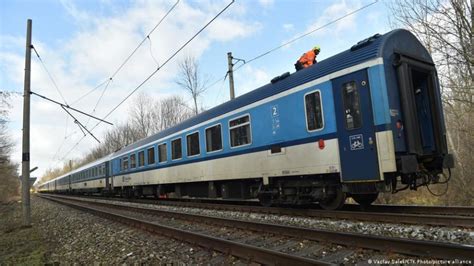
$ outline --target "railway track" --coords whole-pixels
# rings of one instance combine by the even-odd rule
[[[237,201],[223,201],[217,204],[215,200],[211,201],[206,200],[197,202],[193,201],[161,200],[111,198],[116,201],[121,201],[138,203],[199,208],[245,212],[253,212],[304,217],[335,219],[342,219],[354,221],[362,221],[422,225],[474,228],[474,217],[470,211],[471,207],[455,207],[454,212],[459,211],[462,215],[454,215],[446,207],[436,206],[432,207],[426,206],[408,206],[386,205],[374,205],[367,211],[361,211],[358,205],[354,205],[350,204],[346,205],[344,210],[331,211],[316,209],[299,208],[277,207],[264,207],[260,206],[255,202],[245,202],[241,204]],[[110,198],[98,197],[92,197],[88,196],[87,198],[92,198],[106,200]],[[436,213],[445,213],[443,214],[425,214],[432,210]]]
[[[46,198],[78,208],[89,211],[102,216],[112,217],[116,220],[132,224],[141,228],[205,246],[213,249],[239,257],[252,260],[260,263],[277,264],[288,262],[303,264],[327,264],[332,262],[288,254],[277,251],[226,240],[222,241],[208,236],[197,233],[180,231],[156,224],[142,221],[123,214],[116,214],[111,210],[119,210],[127,212],[139,213],[188,221],[195,223],[204,223],[222,227],[229,227],[291,237],[296,237],[313,241],[367,249],[413,256],[446,259],[474,259],[474,246],[439,242],[414,240],[392,237],[384,237],[353,233],[345,233],[333,231],[312,229],[298,227],[246,221],[161,210],[144,207],[129,206],[104,201],[98,202],[91,199],[68,198],[63,196],[41,196]],[[210,244],[201,244],[202,241]],[[108,211],[101,209],[106,207]]]

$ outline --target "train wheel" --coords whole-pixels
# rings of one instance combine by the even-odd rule
[[[368,207],[377,199],[378,195],[378,193],[373,193],[375,194],[356,194],[351,196],[356,202],[364,208]]]
[[[336,188],[336,195],[333,197],[328,199],[322,200],[324,201],[319,202],[319,204],[323,209],[328,210],[335,210],[340,208],[344,205],[346,198],[346,194],[343,192],[342,192],[341,188]]]

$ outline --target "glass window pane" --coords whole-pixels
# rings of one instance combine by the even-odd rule
[[[149,164],[154,164],[155,162],[155,151],[154,147],[150,148],[149,148],[147,152],[148,158],[148,164],[151,165]]]
[[[163,144],[162,144],[158,146],[159,152],[159,162],[163,162],[167,161],[167,152],[166,143],[165,143]]]
[[[229,123],[231,130],[230,128],[231,147],[234,147],[243,145],[251,143],[251,133],[249,120],[249,116],[245,116],[231,121]]]
[[[127,170],[128,168],[128,157],[123,157],[122,160],[122,170]]]
[[[360,128],[362,125],[362,116],[360,106],[360,100],[359,91],[354,81],[343,84],[343,99],[345,123],[346,129],[349,130]]]
[[[137,155],[133,154],[131,155],[130,156],[130,168],[135,168],[136,166],[136,156]]]
[[[319,91],[308,94],[305,97],[306,116],[307,122],[307,127],[310,131],[319,129],[323,128],[323,119],[320,95]]]
[[[200,154],[199,134],[198,132],[194,132],[196,133],[191,134],[186,137],[187,145],[187,156],[192,156]]]
[[[182,150],[181,139],[175,139],[177,140],[173,140],[171,144],[172,145],[171,149],[172,155],[172,160],[174,160],[182,158]]]
[[[144,151],[140,151],[138,154],[138,163],[139,167],[144,166],[145,162]]]
[[[220,124],[207,129],[206,130],[206,148],[207,152],[217,151],[222,149],[221,129],[221,125]]]

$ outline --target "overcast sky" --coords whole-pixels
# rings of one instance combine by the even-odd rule
[[[21,94],[12,98],[10,133],[16,145],[12,159],[16,162],[21,162],[22,93],[23,89],[26,22],[29,17],[33,20],[33,43],[54,79],[61,93],[68,104],[100,117],[105,115],[162,63],[223,8],[227,5],[229,1],[180,1],[176,7],[110,83],[94,113],[93,108],[104,89],[104,85],[76,103],[78,98],[108,79],[176,1],[78,0],[53,1],[49,0],[17,0],[13,1],[0,1],[0,90],[17,92]],[[227,52],[232,52],[235,57],[248,60],[365,5],[370,4],[374,0],[336,0],[332,1],[274,0],[237,0],[233,5],[172,61],[162,69],[139,90],[158,99],[173,94],[182,94],[191,106],[191,98],[178,88],[175,82],[177,74],[177,63],[183,55],[194,55],[199,61],[202,73],[208,76],[211,83],[224,77],[227,70]],[[300,55],[315,45],[322,46],[318,61],[348,49],[358,41],[375,34],[389,31],[387,9],[385,3],[381,1],[361,11],[244,66],[236,72],[234,77],[237,97],[267,83],[274,77],[288,71],[294,72],[293,65]],[[83,135],[59,107],[32,95],[31,108],[31,165],[40,167],[33,176],[41,176],[47,168],[61,165],[71,159],[79,158],[96,145],[95,140],[88,136],[70,154],[65,156]],[[33,52],[31,90],[62,102],[62,98]],[[209,89],[201,99],[202,104],[207,110],[229,99],[228,83],[225,79]],[[126,102],[107,119],[114,123],[123,122],[132,99]],[[93,132],[100,139],[109,126],[101,123]],[[82,115],[76,115],[89,128],[96,124]]]

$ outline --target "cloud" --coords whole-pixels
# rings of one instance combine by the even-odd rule
[[[310,36],[313,37],[335,38],[350,31],[357,31],[357,24],[356,22],[357,14],[350,15],[330,25],[327,24],[361,7],[360,1],[353,1],[339,0],[341,1],[335,2],[323,10],[322,14],[308,24],[304,31],[296,34],[292,37],[282,42],[282,44],[294,39],[304,34],[311,32]],[[283,47],[287,49],[291,46],[291,44]],[[321,9],[316,4],[314,9]],[[318,31],[312,32],[317,29]]]
[[[294,30],[294,25],[290,23],[284,23],[286,24],[282,24],[284,25],[282,26],[285,31],[290,31]]]
[[[108,79],[169,9],[174,2],[143,1],[133,2],[121,12],[113,12],[105,13],[100,7],[98,11],[79,8],[74,1],[62,0],[62,4],[66,12],[78,27],[69,39],[63,40],[58,48],[51,43],[36,39],[34,44],[69,104]],[[135,55],[120,70],[107,87],[105,83],[73,106],[102,118],[106,114],[156,69],[157,65],[153,57],[162,65],[173,53],[225,6],[221,2],[189,3],[181,1],[175,9],[137,51]],[[59,107],[32,95],[31,114],[32,127],[31,134],[31,158],[40,168],[35,174],[41,175],[48,167],[62,165],[62,161],[52,160],[54,156],[64,161],[79,157],[96,145],[95,141],[89,135],[67,157],[63,156],[83,137],[78,129]],[[247,19],[244,7],[240,6],[237,12],[226,12],[217,19],[182,52],[147,82],[140,90],[156,97],[167,96],[171,91],[179,93],[174,82],[178,69],[176,64],[182,54],[191,53],[198,58],[214,44],[251,36],[261,29],[261,24]],[[22,91],[24,71],[24,50],[11,48],[18,42],[24,48],[24,38],[13,36],[0,36],[2,43],[0,49],[0,79],[1,89]],[[32,90],[62,102],[61,97],[54,87],[37,59],[33,58],[32,65]],[[16,162],[20,161],[22,108],[22,97],[15,97],[12,101],[13,108],[11,114],[11,133],[17,144],[13,157]],[[106,120],[114,122],[124,121],[131,100],[129,100]],[[74,115],[91,129],[97,123],[82,115],[75,113]],[[92,132],[99,138],[110,126],[101,125]],[[93,112],[94,106],[106,88],[101,104]],[[99,5],[110,6],[110,1],[102,1]]]
[[[258,0],[259,4],[263,7],[266,8],[272,7],[274,4],[274,0]]]
[[[242,68],[242,70],[237,72],[236,73],[237,80],[244,80],[244,82],[240,84],[236,84],[236,96],[239,96],[256,89],[264,85],[269,83],[271,79],[270,75],[264,70],[262,68],[252,67],[251,65],[247,65]]]

